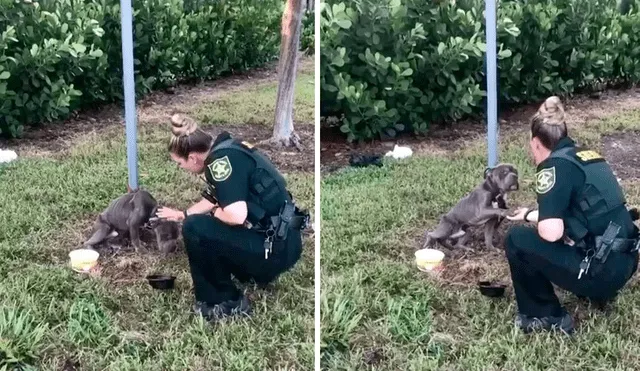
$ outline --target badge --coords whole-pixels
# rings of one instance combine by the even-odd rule
[[[540,194],[544,194],[553,188],[556,182],[556,171],[554,166],[550,168],[544,169],[536,174],[536,192]]]
[[[604,158],[598,153],[594,151],[590,150],[583,150],[585,151],[580,151],[576,153],[576,156],[580,158],[583,162],[587,162],[595,160],[600,160]]]
[[[227,156],[217,159],[211,163],[208,167],[211,173],[213,180],[216,181],[221,182],[227,179],[231,175],[232,171],[232,167],[229,160]]]

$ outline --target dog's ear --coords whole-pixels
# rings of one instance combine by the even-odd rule
[[[492,168],[487,167],[486,169],[485,167],[484,174],[484,179],[488,179],[487,178],[491,172],[492,170]]]

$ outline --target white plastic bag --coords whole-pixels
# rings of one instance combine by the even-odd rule
[[[394,158],[395,159],[401,159],[406,158],[412,156],[413,151],[408,147],[403,147],[396,145],[395,144],[393,151],[391,151],[387,152],[385,156],[389,157],[389,156]]]
[[[11,150],[0,150],[0,163],[7,163],[13,161],[17,159],[17,153]]]

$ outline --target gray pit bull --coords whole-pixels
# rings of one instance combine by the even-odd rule
[[[145,190],[140,189],[121,196],[111,202],[106,209],[97,218],[93,228],[94,234],[83,244],[85,248],[91,248],[95,245],[109,238],[119,235],[128,236],[134,246],[136,252],[140,251],[142,247],[140,236],[140,228],[148,224],[153,230],[156,236],[158,247],[165,255],[176,250],[180,231],[178,223],[154,217],[159,206],[156,200]]]
[[[434,232],[427,232],[424,247],[428,247],[434,239],[448,249],[469,249],[466,245],[469,238],[467,231],[469,227],[478,227],[484,225],[485,243],[487,248],[494,249],[493,237],[502,219],[510,214],[506,204],[506,196],[508,192],[519,190],[518,171],[512,164],[500,164],[494,168],[487,170],[484,181],[469,194],[463,198],[446,214],[442,217]],[[456,246],[452,246],[449,240],[457,240]]]

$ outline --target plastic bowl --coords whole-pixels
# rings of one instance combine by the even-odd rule
[[[146,277],[149,283],[154,289],[163,290],[168,290],[173,289],[176,277],[175,276],[160,274],[153,274]]]
[[[89,249],[77,249],[70,252],[69,255],[71,267],[74,271],[83,273],[91,270],[97,265],[99,254],[97,251]]]
[[[441,251],[427,248],[428,249],[422,249],[415,252],[416,263],[419,269],[423,271],[432,271],[440,266],[444,258],[445,254]]]
[[[478,288],[482,295],[489,297],[499,297],[503,296],[505,291],[506,285],[494,283],[489,281],[478,281]]]

